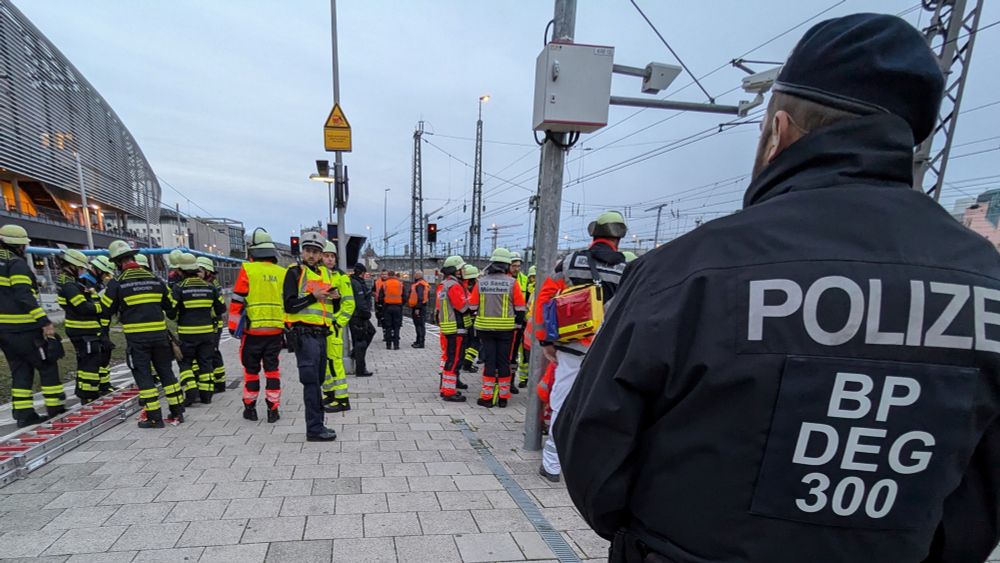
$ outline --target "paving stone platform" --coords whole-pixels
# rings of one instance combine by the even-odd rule
[[[375,377],[350,380],[352,411],[327,417],[327,424],[339,434],[334,443],[305,443],[301,390],[292,356],[282,356],[284,394],[281,420],[275,424],[242,420],[239,389],[217,395],[211,405],[188,408],[187,423],[162,430],[139,430],[131,420],[84,444],[22,480],[0,490],[0,559],[46,561],[237,561],[466,562],[555,560],[552,552],[452,420],[464,419],[582,559],[606,559],[607,543],[591,531],[574,508],[563,485],[552,485],[536,475],[541,453],[521,449],[526,395],[516,395],[506,409],[440,402],[437,390],[439,352],[435,334],[428,334],[428,349],[410,349],[414,331],[406,324],[400,351],[386,351],[378,336],[368,356]],[[230,380],[241,378],[236,341],[229,339],[222,344]],[[474,390],[477,378],[471,373],[465,377]]]

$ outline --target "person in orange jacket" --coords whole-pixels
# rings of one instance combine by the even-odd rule
[[[449,256],[444,262],[441,272],[445,277],[438,286],[436,304],[436,320],[439,327],[442,352],[444,358],[440,380],[440,395],[443,400],[449,402],[466,402],[466,397],[459,391],[458,372],[460,362],[463,339],[466,333],[465,317],[469,310],[466,292],[457,276],[458,271],[464,263],[460,256]]]
[[[554,342],[548,339],[544,319],[545,305],[563,290],[574,285],[593,284],[595,272],[600,281],[605,304],[613,298],[626,265],[625,256],[618,251],[618,243],[628,230],[623,217],[619,212],[609,211],[602,214],[589,225],[588,230],[593,239],[588,249],[571,253],[556,266],[554,275],[547,277],[539,291],[534,313],[535,334],[545,358],[556,366],[555,379],[551,393],[552,425],[555,425],[562,404],[572,387],[593,337],[571,342]],[[555,443],[550,434],[543,449],[543,463],[538,472],[542,477],[552,482],[560,481],[561,468]]]
[[[284,345],[285,316],[282,295],[282,286],[286,270],[277,263],[277,250],[270,235],[259,227],[253,232],[248,250],[250,261],[243,264],[234,285],[229,309],[228,328],[231,335],[241,339],[240,356],[244,369],[243,418],[253,421],[258,420],[256,402],[260,392],[260,374],[262,366],[265,376],[265,397],[268,423],[275,423],[279,418],[278,407],[280,403],[281,387],[279,364],[279,355]]]
[[[424,278],[423,272],[418,270],[414,274],[414,281],[411,285],[407,302],[407,306],[411,309],[412,319],[416,332],[416,341],[410,346],[414,348],[424,348],[425,344],[426,326],[426,311],[430,295],[430,285]]]
[[[399,350],[399,332],[402,325],[402,308],[404,301],[404,288],[403,283],[398,277],[396,273],[389,271],[389,277],[383,282],[376,295],[376,299],[382,310],[382,325],[387,349]]]
[[[524,326],[526,307],[524,293],[516,278],[510,276],[511,253],[503,248],[497,248],[493,252],[485,275],[480,277],[469,300],[469,307],[476,312],[475,328],[480,340],[481,354],[484,360],[482,391],[477,404],[489,408],[495,406],[506,407],[511,394],[511,376],[509,353],[515,331]]]

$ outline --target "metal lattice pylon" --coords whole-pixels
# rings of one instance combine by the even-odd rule
[[[937,123],[931,135],[918,146],[915,152],[913,170],[914,188],[923,191],[939,200],[943,184],[971,59],[982,10],[982,0],[971,0],[972,8],[967,10],[968,0],[923,0],[924,8],[934,12],[931,20],[924,32],[929,44],[936,54],[946,81],[944,95]],[[935,139],[940,149],[934,150]],[[932,176],[928,182],[928,173]]]
[[[482,129],[483,123],[481,117],[477,122],[474,170],[474,180],[472,202],[472,214],[469,232],[469,256],[473,258],[479,258],[481,255],[481,246],[482,182]]]
[[[411,213],[411,232],[409,252],[411,276],[417,270],[416,259],[417,252],[421,253],[421,261],[420,268],[422,268],[423,241],[422,182],[422,167],[421,146],[424,122],[419,121],[413,135],[414,140],[412,170]]]

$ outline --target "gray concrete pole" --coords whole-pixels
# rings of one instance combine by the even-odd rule
[[[538,278],[535,291],[536,300],[544,278],[553,274],[558,251],[558,241],[565,152],[549,137],[542,148],[542,159],[539,172],[539,202],[536,247]],[[536,386],[542,374],[544,355],[535,339],[532,343],[532,353],[530,363],[530,375],[527,389],[529,398],[526,412],[524,446],[525,450],[536,451],[542,448],[541,425],[541,404],[536,393]],[[553,38],[562,41],[573,41],[575,30],[576,0],[555,0]],[[565,144],[567,135],[563,133],[553,133],[560,143]],[[525,334],[526,338],[535,336]]]

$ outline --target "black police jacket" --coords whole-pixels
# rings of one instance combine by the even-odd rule
[[[372,292],[363,278],[351,274],[350,279],[352,286],[356,305],[355,314],[359,319],[366,320],[371,319],[371,308]]]
[[[931,199],[911,188],[912,136],[903,120],[885,114],[842,122],[807,135],[779,155],[747,189],[745,210],[701,227],[631,264],[610,312],[557,419],[554,433],[570,495],[587,521],[605,539],[627,528],[653,550],[676,562],[982,562],[997,542],[1000,486],[1000,354],[1000,256],[986,240],[961,225]]]

